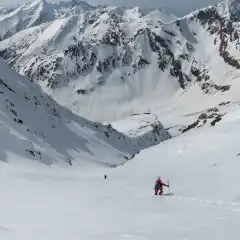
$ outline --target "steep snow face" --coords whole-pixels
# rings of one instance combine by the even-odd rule
[[[38,84],[57,101],[79,114],[92,120],[103,121],[118,121],[135,114],[142,114],[146,112],[156,113],[165,124],[175,118],[177,122],[186,114],[202,111],[217,105],[224,101],[235,101],[239,99],[238,89],[239,85],[238,77],[240,68],[239,55],[239,45],[240,23],[231,18],[228,2],[223,2],[216,6],[201,9],[180,19],[173,16],[160,9],[149,13],[144,12],[137,8],[129,9],[121,7],[108,7],[88,8],[79,12],[74,10],[68,11],[60,18],[20,32],[5,40],[0,42],[0,55],[6,59],[9,64],[19,72]],[[197,100],[192,102],[192,97]]]
[[[173,21],[177,20],[177,17],[173,14],[170,13],[165,10],[166,9],[160,8],[162,9],[158,9],[153,11],[149,13],[145,16],[145,19],[149,19],[150,21],[154,21],[154,19],[157,23],[157,21],[161,21],[161,22],[166,24],[167,23],[173,22]]]
[[[68,9],[80,7],[85,10],[89,10],[93,8],[95,8],[87,3],[87,2],[79,0],[70,0],[68,1],[62,1],[55,3],[60,8],[64,8]]]
[[[49,3],[44,0],[37,0],[32,3],[28,3],[15,9],[14,11],[1,11],[0,14],[0,39],[5,39],[22,30],[30,27],[38,25],[42,23],[50,21],[54,19],[54,5]]]
[[[132,138],[134,138],[138,139],[138,146],[142,149],[144,149],[150,147],[166,140],[170,139],[170,134],[164,127],[157,116],[150,113],[146,113],[142,114],[134,114],[128,118],[117,122],[113,122],[112,125],[114,128]]]
[[[75,0],[72,0],[68,1],[63,1],[56,3],[55,4],[55,18],[57,19],[59,18],[71,16],[81,14],[85,12],[95,8],[96,7],[91,6],[87,3],[83,1]]]
[[[82,13],[93,8],[85,2],[74,0],[66,2],[55,3],[55,4],[47,2],[46,0],[37,0],[31,3],[28,3],[15,9],[0,8],[0,39],[5,39],[9,37],[22,30],[48,22],[60,18]]]
[[[137,139],[129,138],[118,132],[109,125],[105,126],[85,120],[73,114],[68,110],[60,106],[52,100],[45,94],[41,92],[40,88],[26,79],[13,72],[1,59],[0,62],[0,102],[1,116],[0,120],[1,124],[1,149],[0,153],[2,161],[8,161],[9,156],[19,155],[23,158],[40,160],[47,164],[55,162],[61,162],[78,161],[83,164],[85,162],[93,162],[112,165],[117,165],[126,161],[126,158],[130,157],[140,150],[137,144]]]
[[[0,133],[0,141],[1,143],[0,156],[1,161],[7,161],[17,155],[23,158],[38,160],[50,165],[55,162],[61,163],[84,164],[94,163],[115,166],[122,163],[131,158],[141,150],[148,147],[159,143],[171,137],[159,122],[158,131],[148,131],[148,136],[156,140],[151,142],[141,141],[141,137],[129,137],[113,129],[111,125],[103,125],[99,123],[91,122],[73,114],[69,110],[62,107],[55,102],[47,95],[43,93],[37,84],[29,82],[25,77],[21,76],[10,69],[4,61],[0,59]]]

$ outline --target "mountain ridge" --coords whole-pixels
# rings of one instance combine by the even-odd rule
[[[165,117],[165,109],[173,102],[182,102],[186,99],[184,113],[175,111],[177,118],[189,111],[200,111],[212,107],[224,101],[234,101],[238,100],[236,89],[238,85],[237,78],[240,63],[238,57],[239,50],[238,43],[238,38],[240,26],[239,22],[232,18],[232,13],[230,9],[232,2],[225,1],[215,6],[210,6],[196,11],[180,19],[157,10],[151,13],[142,14],[139,8],[129,8],[103,6],[81,12],[67,11],[67,15],[51,22],[21,31],[10,38],[0,42],[0,54],[16,70],[38,84],[59,103],[67,107],[76,113],[90,119],[103,122],[108,121],[118,121],[133,114],[143,113],[151,111],[159,115],[161,119]],[[192,96],[198,92],[199,100],[208,99],[208,104],[201,105],[197,104],[193,105],[187,96]]]

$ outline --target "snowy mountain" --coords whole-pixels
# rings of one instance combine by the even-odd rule
[[[73,0],[69,2],[62,2],[54,4],[50,3],[45,0],[38,0],[15,8],[0,8],[0,39],[5,39],[9,37],[22,30],[42,24],[59,18],[68,16],[72,12],[76,13],[80,13],[85,10],[92,9],[87,3],[77,0]]]
[[[115,96],[119,95],[119,100],[125,99],[128,103],[134,97],[130,82],[138,77],[141,71],[145,69],[150,63],[150,59],[156,55],[151,49],[148,43],[148,37],[155,38],[155,35],[148,28],[159,28],[159,32],[163,25],[177,18],[162,9],[147,13],[138,8],[129,9],[122,7],[109,7],[101,6],[97,8],[81,8],[83,12],[79,12],[77,7],[75,7],[59,17],[54,21],[46,22],[35,27],[24,30],[1,42],[0,46],[1,50],[1,56],[5,58],[12,67],[41,85],[45,91],[55,89],[53,96],[54,97],[67,87],[67,91],[61,96],[62,102],[66,102],[68,107],[76,112],[97,120],[108,120],[109,110],[101,115],[106,114],[106,118],[90,116],[90,109],[94,108],[94,99],[98,98],[100,103],[106,99],[94,94],[107,96],[109,91]],[[82,105],[86,105],[86,100],[89,106],[86,113],[78,111]],[[140,83],[136,82],[138,88],[144,84],[140,78]],[[142,47],[142,43],[146,37],[146,43]],[[121,93],[116,95],[117,92]]]
[[[240,162],[239,131],[240,112],[239,77],[240,69],[239,50],[239,0],[229,0],[197,11],[179,19],[162,9],[147,13],[139,8],[109,7],[105,6],[93,7],[77,0],[69,3],[51,4],[41,0],[15,9],[0,9],[0,26],[6,26],[10,29],[7,33],[0,27],[3,40],[0,44],[0,54],[15,71],[0,58],[0,188],[1,204],[0,239],[9,240],[80,240],[133,239],[142,240],[156,240],[160,239],[175,240],[185,239],[196,240],[214,240],[239,239],[240,204],[239,175]],[[170,184],[170,188],[164,188],[164,196],[154,196],[154,184],[158,175],[163,181]],[[99,123],[82,118],[79,114],[91,119],[103,122]],[[45,17],[39,17],[43,12],[48,13]],[[19,21],[18,12],[24,16]],[[14,28],[18,23],[23,28]]]
[[[71,3],[53,4],[55,13],[53,21],[47,21],[34,27],[27,28],[0,42],[0,55],[16,70],[41,86],[43,90],[54,98],[58,103],[91,120],[105,122],[119,121],[136,114],[143,115],[147,112],[159,116],[164,126],[172,127],[177,124],[190,124],[191,120],[186,121],[184,116],[210,109],[223,102],[239,100],[238,86],[238,78],[240,66],[239,57],[239,38],[240,24],[237,18],[237,8],[239,1],[225,1],[215,6],[212,6],[199,10],[179,19],[162,9],[158,9],[152,12],[146,12],[139,8],[112,7],[106,6],[92,7],[80,1],[78,7]]]
[[[48,167],[34,163],[21,165],[0,163],[1,172],[0,177],[1,186],[0,190],[1,200],[0,209],[2,218],[0,225],[0,238],[6,240],[69,240],[77,240],[81,239],[94,240],[114,239],[119,240],[131,239],[138,240],[157,240],[161,239],[174,240],[186,239],[195,240],[222,240],[239,238],[240,204],[239,174],[240,162],[240,136],[239,132],[240,110],[239,104],[235,104],[231,112],[218,124],[213,128],[203,128],[184,134],[141,152],[138,156],[124,165],[117,168],[105,168],[98,166],[81,165],[68,168],[59,167],[55,165]],[[164,182],[170,181],[170,189],[164,188],[164,196],[154,196],[154,183],[159,174]],[[108,178],[104,180],[104,174],[108,174]]]
[[[34,83],[29,82],[26,78],[16,73],[8,67],[4,61],[0,59],[0,106],[1,118],[0,116],[1,132],[0,136],[1,148],[0,153],[2,161],[7,161],[15,156],[21,156],[21,158],[34,159],[50,164],[56,162],[64,162],[68,163],[75,161],[81,164],[88,162],[107,164],[114,166],[124,162],[143,149],[151,145],[148,141],[145,146],[140,137],[128,137],[112,128],[111,125],[103,125],[99,123],[91,122],[73,114],[70,111],[59,105],[48,96]],[[171,137],[163,127],[158,133],[148,132],[148,138],[158,138],[152,144],[154,145]]]
[[[50,21],[54,19],[54,9],[52,5],[44,0],[37,0],[37,1],[18,7],[14,9],[6,10],[1,12],[0,19],[0,35],[1,39],[3,39],[7,38],[20,31],[27,28],[35,26],[45,22]]]

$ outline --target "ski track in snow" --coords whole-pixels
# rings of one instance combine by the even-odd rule
[[[220,200],[202,199],[204,198],[195,197],[191,197],[173,196],[169,196],[167,197],[174,200],[178,200],[186,202],[190,204],[199,204],[210,205],[214,207],[219,207],[235,211],[240,211],[240,204],[235,202],[224,202]]]
[[[171,192],[169,197],[168,189],[165,189],[164,194],[165,195],[159,196],[155,196],[154,194],[154,197],[158,198],[166,198],[170,200],[176,200],[184,203],[193,204],[198,204],[210,206],[215,207],[220,207],[226,209],[228,209],[234,211],[240,211],[240,203],[234,202],[225,202],[220,200],[214,199],[205,199],[200,197],[184,196],[179,196],[179,195]],[[146,194],[139,194],[139,191],[141,190],[136,190],[136,188],[128,186],[126,187],[125,185],[118,182],[114,184],[118,185],[120,187],[125,188],[125,191],[129,192],[129,195],[133,195],[135,199],[136,198],[140,198],[146,196]]]
[[[9,240],[77,240],[81,239],[88,240],[129,240],[156,240],[163,238],[169,240],[225,240],[226,238],[235,240],[239,233],[240,209],[239,175],[240,159],[237,155],[240,151],[239,146],[239,107],[230,113],[218,124],[213,128],[203,128],[179,136],[154,147],[144,150],[132,160],[114,169],[92,164],[79,165],[70,167],[53,165],[48,167],[35,162],[31,163],[20,158],[12,163],[6,163],[0,162],[0,194],[1,198],[0,211],[0,239]],[[170,179],[171,191],[175,196],[154,196],[153,186],[155,179],[160,173],[164,180]],[[104,180],[103,175],[108,174],[108,179]],[[166,187],[164,193],[169,194]]]
[[[0,237],[5,240],[40,239],[54,240],[59,239],[64,240],[69,238],[74,239],[100,240],[109,239],[119,240],[130,239],[136,240],[143,239],[147,240],[158,239],[158,235],[170,239],[185,239],[179,236],[183,235],[188,239],[192,239],[193,233],[199,228],[211,227],[212,218],[220,222],[227,220],[229,210],[239,216],[240,203],[211,199],[206,199],[201,197],[179,196],[178,192],[173,196],[154,196],[151,187],[147,189],[143,188],[139,185],[133,185],[119,175],[115,176],[119,169],[108,170],[110,175],[108,180],[103,180],[104,169],[97,169],[89,172],[86,168],[84,173],[76,171],[52,168],[48,170],[18,169],[12,166],[9,171],[6,163],[2,168],[0,179],[2,186],[0,190],[1,202],[0,211],[3,217],[0,221]],[[209,216],[211,220],[204,219],[196,220],[199,214]],[[168,224],[176,229],[166,234],[168,228],[172,228]],[[11,199],[12,194],[16,196],[17,202]],[[190,223],[192,216],[194,220],[193,228]],[[158,222],[164,226],[157,229]],[[180,225],[181,218],[185,219],[185,213],[187,217]],[[168,194],[168,188],[164,192]],[[164,227],[165,221],[168,227]]]

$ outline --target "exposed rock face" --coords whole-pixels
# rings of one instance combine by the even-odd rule
[[[206,124],[210,124],[211,126],[215,126],[216,123],[221,121],[225,114],[220,112],[219,108],[215,107],[210,109],[209,109],[205,112],[199,115],[198,119],[191,124],[186,127],[182,130],[182,134],[183,133],[187,132],[193,129],[202,127]]]

